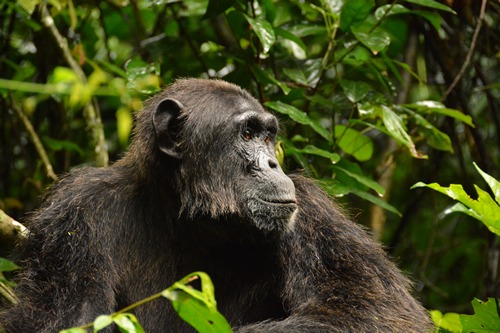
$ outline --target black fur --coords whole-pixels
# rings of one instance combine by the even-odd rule
[[[109,168],[82,168],[69,174],[51,188],[45,196],[41,206],[25,223],[32,232],[17,262],[24,268],[17,280],[18,305],[3,311],[0,318],[6,332],[51,332],[91,322],[97,315],[110,313],[166,288],[188,273],[200,270],[207,272],[214,281],[219,309],[238,332],[428,332],[431,326],[428,314],[409,293],[410,283],[387,258],[382,249],[356,224],[348,220],[324,193],[310,181],[299,175],[284,176],[272,151],[278,122],[256,100],[240,88],[222,81],[187,79],[180,80],[146,103],[145,110],[138,115],[133,143],[126,156]],[[135,313],[147,332],[192,332],[191,328],[176,316],[167,300],[156,300],[137,309]]]

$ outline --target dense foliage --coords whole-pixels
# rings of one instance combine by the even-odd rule
[[[286,170],[300,169],[323,183],[325,190],[345,204],[355,219],[367,225],[415,280],[418,297],[431,310],[470,312],[472,298],[496,297],[500,253],[495,234],[466,214],[446,214],[445,209],[454,202],[426,188],[409,189],[416,183],[462,184],[468,194],[477,193],[474,185],[488,189],[473,163],[498,180],[500,167],[499,36],[500,5],[496,1],[424,0],[379,1],[369,0],[259,0],[182,1],[162,0],[112,0],[91,2],[66,0],[0,0],[0,208],[16,219],[37,205],[36,197],[61,174],[78,165],[95,163],[102,166],[117,159],[127,147],[134,113],[141,109],[141,101],[178,77],[218,77],[245,87],[281,118],[283,126],[277,151]]]

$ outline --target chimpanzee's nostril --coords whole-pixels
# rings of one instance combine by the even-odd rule
[[[278,164],[277,161],[273,160],[274,159],[269,159],[269,165],[271,169],[276,169],[278,168]]]

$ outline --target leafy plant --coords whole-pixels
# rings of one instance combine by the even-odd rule
[[[85,333],[87,328],[92,328],[96,332],[114,323],[121,332],[132,333],[144,333],[144,330],[133,314],[127,312],[141,305],[161,297],[165,297],[171,301],[174,309],[179,315],[184,320],[196,329],[199,333],[228,333],[232,332],[231,328],[224,317],[218,312],[214,295],[214,287],[209,276],[203,272],[194,272],[176,282],[170,287],[163,291],[131,305],[124,309],[112,314],[98,316],[92,323],[79,327],[72,328],[61,331],[61,333]],[[189,284],[198,279],[201,284],[201,291],[195,289]]]

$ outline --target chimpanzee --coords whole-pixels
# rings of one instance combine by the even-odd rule
[[[177,280],[194,271],[205,271],[213,278],[219,310],[237,332],[426,332],[432,327],[427,312],[409,293],[410,283],[362,228],[350,221],[319,187],[301,175],[284,175],[273,150],[279,123],[249,93],[234,85],[220,80],[180,79],[158,95],[146,101],[144,110],[138,114],[131,146],[127,154],[113,165],[105,168],[82,167],[70,173],[52,187],[44,197],[40,208],[25,221],[31,233],[17,262],[24,268],[17,281],[18,305],[3,311],[0,320],[6,332],[50,332],[91,322],[99,315],[111,313],[166,288]],[[193,332],[176,314],[165,299],[154,301],[136,309],[135,313],[147,332]]]

